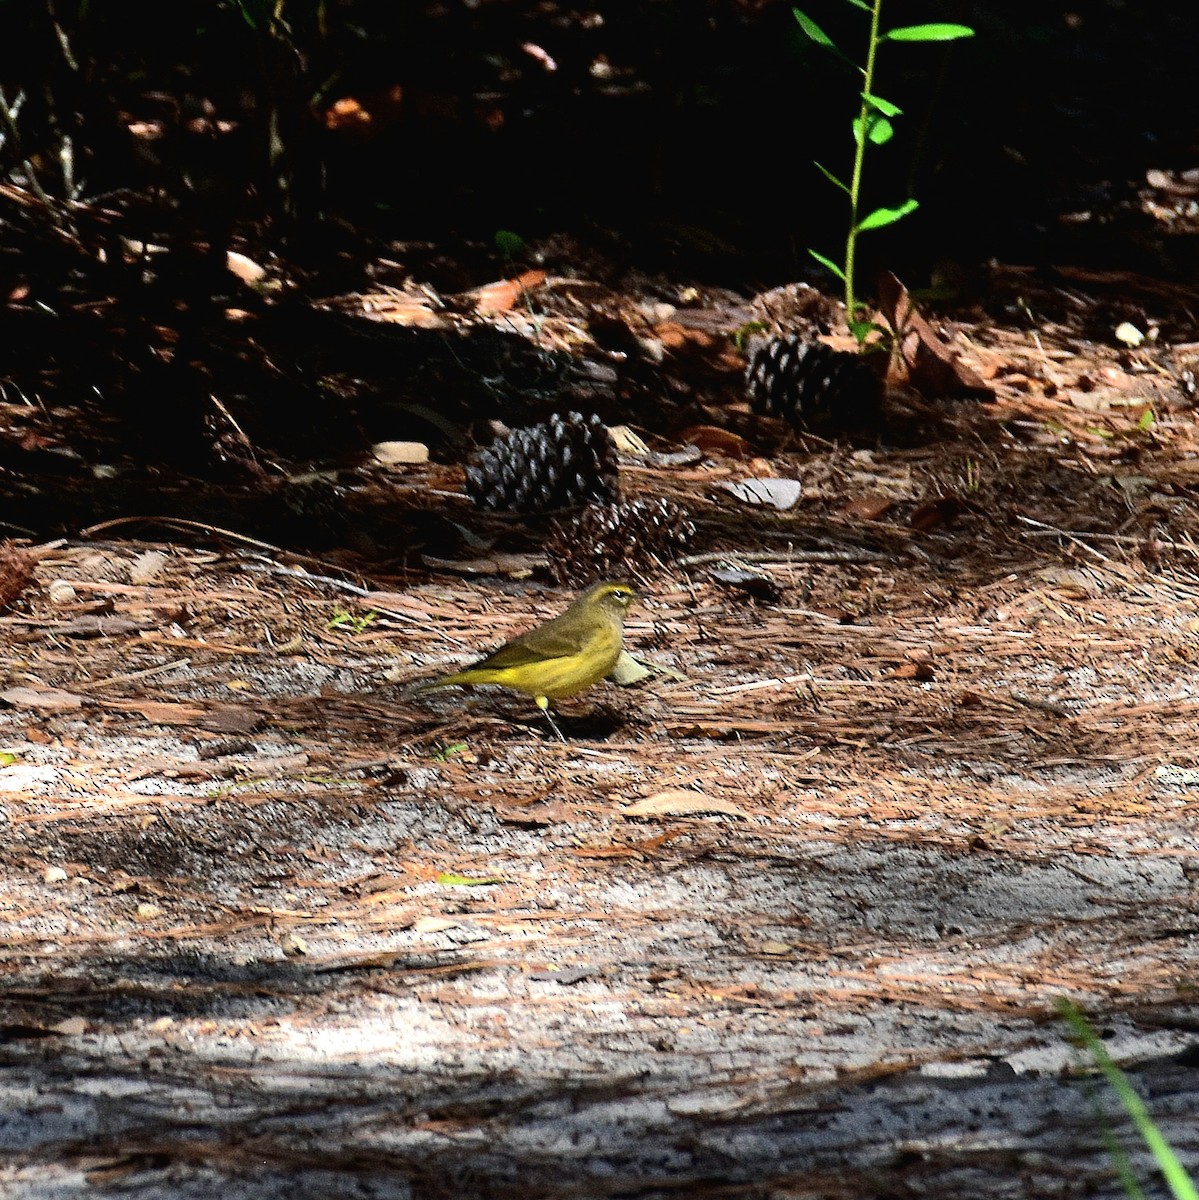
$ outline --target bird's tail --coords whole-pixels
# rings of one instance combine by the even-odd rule
[[[463,671],[461,672],[454,672],[423,683],[414,688],[411,694],[420,694],[451,686],[457,686],[484,681],[479,680],[474,672]]]
[[[447,676],[424,682],[411,689],[411,694],[417,695],[437,690],[443,687],[451,685],[454,681],[451,677]]]

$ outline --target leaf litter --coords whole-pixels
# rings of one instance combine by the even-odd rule
[[[1194,910],[1199,549],[1191,500],[1197,434],[1159,348],[1096,348],[1065,317],[1038,325],[945,322],[935,335],[996,392],[993,405],[939,404],[901,393],[890,416],[911,438],[873,446],[768,444],[746,424],[734,432],[765,457],[755,478],[804,480],[793,508],[743,507],[711,486],[747,474],[716,437],[705,460],[627,469],[629,490],[686,503],[701,530],[700,557],[749,558],[774,587],[740,590],[684,566],[653,577],[627,628],[630,652],[673,669],[627,689],[601,688],[561,707],[569,744],[547,740],[531,704],[496,692],[414,700],[407,686],[560,610],[567,593],[540,585],[535,561],[521,560],[522,578],[453,575],[411,568],[355,594],[311,576],[262,573],[249,554],[136,543],[76,546],[41,553],[20,608],[0,618],[9,649],[0,798],[9,833],[0,902],[9,1072],[96,1122],[102,1103],[78,1081],[122,1082],[137,1105],[103,1109],[104,1129],[191,1172],[215,1172],[226,1195],[251,1167],[228,1107],[250,1115],[258,1195],[285,1195],[298,1170],[405,1180],[462,1170],[495,1186],[536,1146],[529,1190],[611,1195],[610,1179],[723,1180],[728,1195],[823,1164],[894,1186],[918,1178],[926,1195],[995,1195],[997,1168],[1036,1196],[1068,1182],[1107,1186],[1086,1100],[1059,1077],[1071,1054],[1050,1014],[1063,993],[1101,1013],[1115,1052],[1158,1089],[1162,1122],[1180,1150],[1195,1152],[1194,1087],[1173,1064],[1193,1042]],[[45,1109],[9,1142],[49,1177],[85,1166],[94,1141],[64,1149],[67,1122]],[[122,1167],[123,1185],[147,1196],[169,1194],[141,1158]],[[968,1103],[996,1151],[980,1166],[961,1127]],[[901,1140],[939,1145],[937,1156],[904,1167],[892,1154]],[[680,326],[669,333],[692,356],[725,354]],[[176,1124],[183,1104],[212,1140],[198,1150]],[[446,468],[414,463],[403,478],[444,483]],[[358,629],[330,625],[336,609],[376,616]],[[358,1148],[387,1142],[386,1158],[364,1163]],[[468,528],[470,506],[447,502]],[[144,1067],[169,1055],[170,1075]]]

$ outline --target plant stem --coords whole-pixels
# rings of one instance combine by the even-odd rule
[[[858,215],[861,179],[865,150],[869,137],[868,120],[872,110],[865,96],[873,95],[873,79],[880,21],[882,0],[873,0],[869,43],[866,64],[863,74],[863,93],[858,118],[855,154],[850,185],[850,218],[845,257],[845,288],[847,321],[852,326],[856,320],[857,304],[854,285]]]

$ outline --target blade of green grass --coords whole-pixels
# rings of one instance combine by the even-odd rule
[[[1115,1064],[1079,1009],[1068,1000],[1062,999],[1057,1004],[1059,1013],[1081,1041],[1116,1094],[1155,1160],[1176,1200],[1199,1200],[1199,1192],[1167,1142],[1154,1123],[1141,1099],[1122,1072]]]

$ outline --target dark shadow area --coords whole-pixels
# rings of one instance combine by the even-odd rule
[[[394,1065],[369,1069],[263,1053],[251,1067],[233,1071],[182,1047],[156,1051],[143,1066],[90,1054],[85,1042],[60,1056],[53,1039],[3,1047],[5,1086],[28,1080],[45,1096],[60,1096],[73,1131],[10,1105],[5,1122],[5,1164],[31,1181],[81,1168],[95,1189],[135,1196],[283,1195],[298,1197],[359,1196],[601,1197],[732,1196],[1003,1196],[1115,1197],[1121,1195],[1096,1126],[1092,1082],[1051,1072],[1015,1074],[1003,1058],[971,1060],[969,1074],[956,1077],[893,1067],[811,1085],[780,1076],[762,1080],[757,1102],[739,1111],[721,1111],[719,1079],[665,1130],[660,1114],[673,1089],[652,1064],[631,1062],[625,1077],[598,1083],[568,1076],[508,1078],[464,1064],[444,1071],[436,1082]],[[1192,1113],[1198,1083],[1191,1050],[1167,1057],[1146,1057],[1128,1069],[1135,1087],[1152,1102],[1160,1125],[1183,1156],[1195,1153]],[[1153,1169],[1126,1122],[1113,1113],[1110,1123],[1142,1175]],[[1183,1012],[1161,1009],[1139,1015],[1166,1025]],[[1128,1020],[1112,1012],[1109,1033],[1130,1028]],[[484,1129],[487,1135],[463,1140],[457,1130]]]
[[[784,281],[820,277],[805,247],[835,250],[844,203],[809,161],[846,169],[854,72],[806,42],[785,3],[535,5],[499,0],[469,6],[344,1],[282,21],[264,5],[177,4],[170,11],[27,8],[0,58],[0,94],[13,125],[0,152],[0,265],[4,423],[0,460],[16,530],[44,536],[120,515],[184,515],[292,546],[323,549],[357,539],[367,559],[385,542],[353,501],[297,494],[292,481],[317,463],[351,490],[374,442],[419,440],[443,461],[461,462],[495,419],[512,426],[573,408],[670,436],[698,422],[738,427],[743,359],[732,343],[754,293]],[[1117,0],[1066,6],[931,0],[920,19],[968,22],[978,36],[955,44],[885,47],[883,88],[906,108],[895,139],[872,159],[866,206],[918,194],[923,206],[902,228],[863,239],[860,278],[890,266],[916,287],[935,283],[933,309],[1008,322],[1055,320],[1054,299],[1092,336],[1105,339],[1122,319],[1157,327],[1164,343],[1195,339],[1193,306],[1165,286],[1194,280],[1196,237],[1186,210],[1197,103],[1185,64],[1194,18],[1185,4],[1158,6],[1151,19]],[[609,291],[601,303],[550,297],[486,316],[471,289],[540,269]],[[995,260],[1107,272],[1111,302],[1050,275],[1034,290],[1000,287],[984,264]],[[422,288],[439,330],[329,302],[366,293],[414,299]],[[900,405],[883,432],[884,445],[909,446],[939,441],[938,417]],[[839,5],[813,13],[853,58],[863,15]],[[672,307],[685,330],[708,328],[711,345],[697,347],[692,333],[664,339],[654,305]]]

